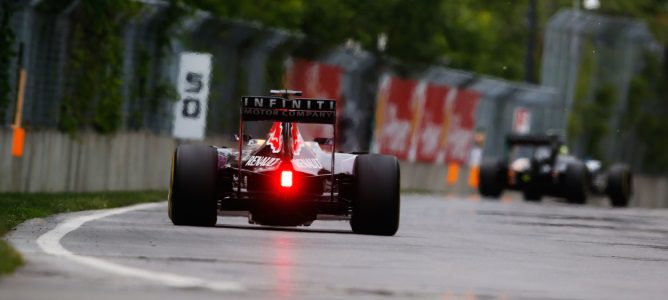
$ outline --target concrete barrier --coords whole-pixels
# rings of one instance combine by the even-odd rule
[[[415,162],[400,161],[401,175],[401,188],[405,191],[412,191],[437,192],[458,195],[468,195],[476,192],[476,190],[468,186],[469,169],[465,168],[460,168],[457,182],[453,185],[448,185],[446,181],[447,169],[447,165],[437,165]]]
[[[171,155],[179,142],[171,137],[158,135],[147,132],[123,132],[112,135],[101,135],[91,132],[84,132],[73,138],[66,134],[53,130],[27,131],[24,158],[15,158],[11,156],[12,131],[8,129],[0,129],[0,192],[120,191],[125,190],[167,189],[170,171]],[[411,191],[440,192],[459,195],[471,195],[477,191],[468,186],[469,171],[465,168],[461,168],[456,185],[446,185],[447,166],[407,162],[401,161],[400,165],[401,169],[401,189]],[[668,177],[635,176],[634,185],[634,196],[631,201],[631,207],[668,207]],[[233,144],[230,138],[218,136],[206,139],[202,144],[223,146]]]
[[[668,208],[668,177],[636,176],[634,178],[634,194],[631,200],[630,206],[636,207],[659,208]]]
[[[437,166],[420,163],[413,163],[404,161],[400,161],[401,181],[401,189],[406,190],[425,191],[442,192],[446,190],[445,180],[446,172],[445,166]]]
[[[25,150],[23,158],[11,157],[11,130],[3,129],[0,133],[0,192],[9,192],[112,191],[126,190],[167,189],[170,171],[171,155],[179,141],[167,136],[161,136],[146,132],[124,132],[111,135],[101,135],[90,132],[81,133],[75,138],[53,130],[31,131],[26,132]],[[203,142],[207,144],[229,144],[222,137],[215,137]]]
[[[477,194],[477,190],[468,185],[468,180],[469,172],[467,168],[460,168],[457,184],[450,186],[446,184],[447,167],[443,165],[432,165],[428,164],[405,162],[400,162],[401,172],[401,188],[406,191],[419,191],[438,192],[452,195],[469,196],[467,195]],[[668,178],[652,176],[636,175],[634,178],[634,194],[628,206],[634,207],[657,208],[668,208]],[[588,200],[596,205],[609,206],[608,199],[601,197],[592,197]],[[507,193],[513,197],[521,199],[521,193]]]

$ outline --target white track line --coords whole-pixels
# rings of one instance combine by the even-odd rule
[[[60,241],[67,234],[79,228],[85,223],[106,217],[138,210],[154,208],[163,204],[157,203],[150,203],[96,212],[87,215],[66,219],[51,230],[40,236],[36,241],[39,247],[46,253],[60,257],[100,270],[115,274],[120,276],[136,278],[147,280],[171,287],[186,288],[203,288],[218,291],[228,292],[233,291],[240,291],[244,289],[242,285],[236,282],[224,281],[209,281],[198,278],[185,276],[169,273],[152,271],[120,265],[102,259],[74,254],[63,247]]]

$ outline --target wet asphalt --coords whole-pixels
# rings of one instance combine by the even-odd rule
[[[215,228],[175,227],[166,215],[166,204],[91,221],[64,237],[60,243],[70,252],[144,270],[189,276],[207,281],[237,282],[243,289],[235,291],[215,291],[204,288],[177,288],[113,274],[43,253],[34,240],[65,219],[90,213],[86,212],[33,220],[24,223],[9,235],[8,240],[24,254],[28,264],[12,276],[0,278],[0,299],[330,299],[668,299],[668,210],[623,209],[589,206],[576,206],[548,201],[537,204],[513,200],[496,201],[429,195],[403,195],[400,231],[393,238],[351,234],[348,221],[315,221],[311,227],[271,228],[248,224],[246,218],[222,216]]]

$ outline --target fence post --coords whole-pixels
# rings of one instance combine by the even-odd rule
[[[365,79],[365,74],[368,73],[377,61],[377,58],[368,52],[339,47],[327,54],[323,60],[325,63],[338,66],[343,70],[341,81],[341,93],[344,100],[343,117],[344,118],[341,136],[347,137],[340,146],[341,151],[360,151],[367,150],[371,130],[369,122],[365,122],[365,120],[370,120],[374,113],[371,109],[372,107],[366,103],[370,100],[366,96],[366,85],[370,83]]]

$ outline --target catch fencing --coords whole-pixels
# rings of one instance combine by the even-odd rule
[[[160,24],[169,16],[166,4],[156,1],[144,5],[143,11],[122,26],[122,125],[117,136],[105,136],[106,143],[126,143],[115,141],[123,136],[150,134],[145,142],[159,144],[172,149],[177,143],[171,136],[174,102],[163,87],[175,85],[179,69],[179,53],[186,51],[210,53],[213,57],[207,123],[207,137],[214,137],[218,145],[230,142],[229,137],[238,130],[239,96],[250,94],[266,94],[269,89],[282,86],[303,90],[305,96],[333,98],[340,102],[338,125],[340,151],[370,151],[396,155],[402,159],[402,170],[407,170],[402,186],[406,188],[443,190],[448,185],[466,186],[466,170],[453,182],[449,172],[452,167],[480,163],[470,158],[472,150],[481,150],[485,156],[504,156],[506,135],[511,132],[538,133],[552,132],[564,134],[569,111],[573,102],[576,82],[573,76],[581,63],[581,37],[572,35],[602,21],[599,17],[573,16],[571,12],[561,12],[552,19],[547,33],[541,85],[513,82],[440,66],[433,66],[409,76],[400,76],[386,58],[360,49],[348,43],[317,57],[306,59],[289,55],[306,38],[296,33],[238,20],[222,19],[200,11],[181,19],[166,46],[160,44]],[[72,51],[71,39],[72,19],[81,1],[73,1],[69,7],[54,14],[39,11],[27,0],[13,14],[11,25],[17,37],[16,49],[21,42],[25,50],[24,63],[28,76],[24,114],[25,125],[29,129],[27,144],[41,139],[30,135],[43,131],[64,138],[53,130],[59,123],[65,90],[68,84],[67,63]],[[628,39],[612,44],[629,53],[617,68],[623,75],[619,79],[621,95],[628,89],[627,79],[637,66],[631,58],[637,57],[640,50],[624,45],[630,41],[647,41],[646,28],[633,25],[628,28]],[[132,185],[55,183],[57,188],[42,189],[32,176],[23,176],[19,184],[0,183],[0,190],[44,191],[69,189],[82,190],[138,188]],[[107,160],[109,153],[82,146],[91,160]],[[246,131],[254,136],[262,136],[267,128],[262,124],[249,124]],[[304,128],[304,134],[313,136],[332,134],[325,127]],[[157,174],[169,163],[165,162],[152,160],[147,169],[158,171],[149,176],[165,177]],[[11,64],[11,85],[15,87],[17,58]],[[94,134],[84,128],[80,144],[92,139]],[[13,102],[5,118],[7,126],[15,112]],[[162,90],[157,103],[147,91]],[[587,21],[572,28],[568,20],[581,19]],[[154,148],[141,148],[147,152],[136,157],[147,157]],[[40,142],[29,147],[50,147]],[[73,172],[66,164],[61,172]],[[158,186],[157,181],[148,183],[145,187]],[[113,165],[124,164],[114,157]],[[153,141],[155,135],[166,140]],[[165,158],[170,150],[158,156]]]
[[[613,93],[608,96],[615,99],[607,126],[611,130],[602,143],[603,155],[600,159],[632,163],[637,170],[641,165],[642,147],[634,134],[624,130],[623,117],[628,109],[632,96],[630,92],[633,77],[637,75],[647,62],[644,56],[648,53],[660,57],[661,47],[656,41],[645,23],[632,19],[599,15],[589,12],[570,10],[562,10],[551,18],[546,29],[544,49],[542,60],[541,84],[561,91],[561,96],[555,108],[569,113],[578,102],[582,105],[594,103],[598,91],[607,86],[612,87]],[[589,136],[583,134],[572,138],[574,152],[581,156],[592,155],[584,148]],[[559,128],[566,128],[569,114],[560,114]]]
[[[298,34],[237,20],[222,19],[200,11],[180,19],[166,44],[161,44],[161,26],[168,17],[168,4],[159,1],[143,2],[142,11],[124,24],[121,31],[122,57],[122,125],[120,130],[148,130],[160,134],[169,134],[171,130],[174,87],[178,73],[178,55],[183,51],[210,52],[214,58],[210,100],[208,110],[208,133],[212,135],[233,133],[236,129],[239,96],[248,93],[264,93],[275,86],[268,84],[267,65],[277,50],[284,51],[303,37]],[[39,1],[20,1],[9,22],[17,42],[12,46],[17,52],[20,46],[24,47],[23,66],[28,71],[23,119],[26,127],[47,129],[57,127],[60,120],[65,88],[69,85],[67,67],[74,49],[72,42],[72,24],[73,14],[79,7],[82,1],[73,1],[70,6],[55,13],[48,13],[38,9]],[[14,87],[17,83],[16,70],[19,58],[17,54],[9,64],[10,86]],[[10,124],[14,115],[15,103],[11,103],[4,117],[5,124]],[[16,90],[12,89],[10,99],[16,99]],[[87,99],[94,106],[97,99]]]
[[[200,11],[180,20],[175,36],[169,42],[167,54],[163,55],[159,43],[159,26],[167,16],[167,4],[145,4],[141,12],[124,25],[122,32],[123,55],[122,96],[122,130],[147,130],[160,134],[171,133],[173,101],[169,99],[154,100],[149,92],[165,85],[174,86],[178,72],[178,55],[182,50],[212,53],[213,64],[207,123],[207,135],[230,135],[237,131],[238,117],[238,97],[245,94],[263,94],[281,84],[280,74],[268,74],[270,65],[288,65],[284,68],[288,85],[303,89],[307,95],[332,97],[342,101],[339,123],[342,150],[369,150],[373,137],[378,87],[384,74],[391,71],[379,57],[354,47],[341,46],[314,60],[294,58],[284,62],[285,56],[304,38],[298,34],[236,20],[221,19]],[[24,63],[28,76],[25,99],[24,120],[26,127],[36,129],[57,127],[63,103],[63,92],[68,83],[67,64],[72,51],[71,23],[80,1],[73,1],[70,6],[56,13],[41,12],[30,2],[23,3],[12,16],[11,25],[17,37],[16,48],[21,42],[25,50]],[[544,104],[553,101],[554,93],[548,89],[490,78],[480,78],[471,73],[434,66],[413,80],[428,82],[448,88],[458,88],[464,85],[480,94],[479,109],[475,110],[475,124],[470,124],[468,129],[485,131],[491,142],[485,146],[489,154],[501,154],[502,144],[495,138],[507,132],[512,125],[507,113],[522,105],[532,111],[532,131],[551,127],[541,116]],[[11,85],[16,86],[15,66],[18,60],[14,59],[11,66]],[[250,126],[249,133],[261,136],[264,128]],[[9,124],[15,111],[11,104],[4,120]],[[429,129],[429,124],[422,124],[422,129]],[[326,134],[329,132],[317,131],[312,134]],[[147,61],[147,57],[159,58]]]

